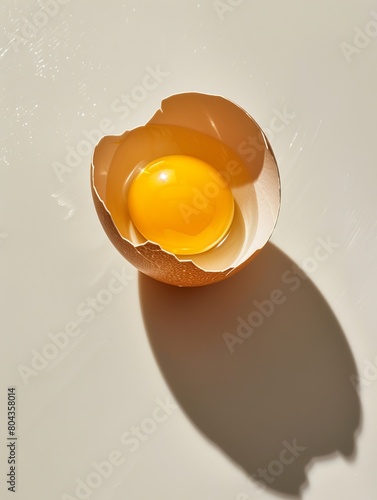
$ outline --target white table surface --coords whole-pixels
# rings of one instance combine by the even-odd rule
[[[191,1],[21,0],[1,3],[2,27],[0,45],[2,121],[0,178],[1,352],[0,374],[1,498],[32,500],[177,500],[236,500],[294,498],[300,495],[305,500],[373,500],[377,498],[376,460],[377,374],[376,305],[377,210],[376,193],[377,83],[377,3],[372,1],[289,2],[253,0]],[[276,231],[262,254],[237,276],[217,285],[196,289],[177,289],[142,276],[118,254],[101,228],[90,197],[89,175],[91,144],[99,133],[119,133],[147,122],[165,96],[186,91],[220,94],[242,105],[266,131],[278,159],[282,182],[282,207]],[[8,463],[7,388],[15,386],[17,393],[16,494],[7,490]],[[229,350],[222,334],[235,335],[255,309],[270,298],[274,289],[281,290],[280,301],[251,334]],[[296,265],[308,273],[298,275]]]

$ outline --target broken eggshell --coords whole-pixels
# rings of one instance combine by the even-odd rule
[[[163,101],[161,107],[147,124],[117,136],[104,136],[95,147],[91,168],[91,188],[96,211],[106,234],[121,254],[140,271],[159,281],[178,286],[200,286],[218,282],[238,272],[261,250],[270,237],[277,221],[280,205],[280,182],[277,164],[269,142],[260,128],[250,115],[237,105],[223,97],[198,93],[184,93],[171,96]],[[161,156],[180,154],[198,157],[215,167],[219,172],[219,179],[230,186],[235,202],[235,214],[231,228],[224,241],[215,247],[201,254],[180,256],[164,250],[155,242],[148,241],[136,230],[130,218],[127,203],[127,194],[129,186],[136,174],[151,161]]]

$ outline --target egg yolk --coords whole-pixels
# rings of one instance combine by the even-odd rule
[[[194,157],[183,155],[171,155],[155,159],[143,168],[131,182],[128,195],[128,205],[129,213],[133,223],[141,234],[148,240],[159,244],[163,249],[172,253],[185,255],[201,253],[206,251],[218,244],[226,235],[232,223],[234,214],[234,198],[229,187],[216,169],[206,162]]]

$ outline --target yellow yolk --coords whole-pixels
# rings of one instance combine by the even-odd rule
[[[165,250],[175,254],[190,255],[204,252],[216,245],[225,237],[232,223],[234,212],[234,201],[232,193],[229,187],[216,169],[207,163],[197,158],[184,155],[171,155],[155,159],[139,172],[130,185],[128,197],[128,208],[133,223],[141,234],[148,240],[158,244]]]

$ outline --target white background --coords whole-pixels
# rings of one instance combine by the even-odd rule
[[[306,500],[375,500],[377,347],[375,332],[377,225],[375,145],[377,130],[377,3],[372,1],[289,2],[253,0],[193,1],[31,1],[4,2],[1,8],[2,30],[0,44],[2,123],[0,178],[1,352],[0,433],[7,438],[6,387],[17,386],[17,494],[7,492],[8,453],[5,439],[1,441],[0,497],[26,500],[111,499],[249,500],[301,496]],[[142,277],[114,250],[98,221],[90,195],[88,134],[94,142],[99,131],[117,133],[144,124],[158,108],[162,98],[187,90],[224,95],[246,109],[266,131],[278,159],[282,182],[282,205],[278,225],[264,253],[237,276],[221,284],[199,289],[179,290]],[[278,287],[286,299],[231,355],[223,339],[223,332],[235,334],[240,322]],[[285,444],[295,442],[303,449],[291,464],[282,465],[280,458]],[[310,279],[295,278],[301,286],[295,291],[282,277],[293,277],[292,264],[304,267]],[[266,489],[249,477],[260,469],[276,471]],[[158,73],[153,90],[139,90],[151,69]],[[313,261],[322,241],[331,241],[332,248]],[[141,427],[141,438],[125,441],[134,426]],[[354,386],[357,373],[362,378],[359,392]],[[102,476],[92,465],[102,463]],[[111,457],[116,465],[103,464]]]

